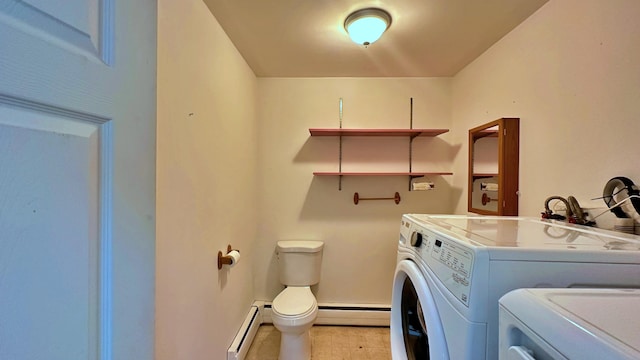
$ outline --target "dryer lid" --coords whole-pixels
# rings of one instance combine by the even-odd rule
[[[584,359],[588,358],[607,359],[640,359],[640,340],[637,335],[637,325],[640,321],[640,315],[635,309],[640,301],[640,289],[575,288],[545,289],[529,289],[523,288],[509,292],[499,300],[501,315],[506,318],[510,314],[520,322],[522,327],[536,334],[568,359]]]
[[[286,316],[297,316],[305,314],[312,310],[316,305],[316,300],[309,287],[287,287],[275,298],[272,304],[272,310],[281,315]]]

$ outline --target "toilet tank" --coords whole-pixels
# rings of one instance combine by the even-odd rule
[[[318,283],[320,279],[322,256],[324,243],[320,241],[292,240],[286,241],[278,241],[276,250],[278,262],[279,276],[280,282],[287,286],[310,286]]]

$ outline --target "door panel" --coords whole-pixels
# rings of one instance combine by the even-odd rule
[[[0,297],[0,357],[8,359],[68,359],[71,353],[78,359],[97,359],[100,309],[98,304],[99,282],[99,207],[99,125],[6,106],[0,108],[0,189],[11,197],[4,197],[0,212],[0,288],[5,295]],[[24,346],[23,339],[28,339],[33,346]]]
[[[53,2],[44,0],[0,0],[0,161],[0,359],[153,359],[155,187],[155,79],[156,1],[74,0]]]
[[[50,42],[56,42],[74,47],[79,51],[101,57],[105,52],[103,46],[110,42],[101,42],[101,39],[113,33],[113,23],[109,21],[112,7],[112,0],[66,0],[63,7],[57,2],[42,0],[0,0],[0,14],[3,23],[9,24],[23,31],[40,37]]]

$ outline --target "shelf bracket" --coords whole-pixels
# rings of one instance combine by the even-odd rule
[[[408,178],[409,178],[408,183],[408,191],[413,191],[412,180],[417,178],[424,177],[424,175],[409,175]]]

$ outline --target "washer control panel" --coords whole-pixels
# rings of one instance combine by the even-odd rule
[[[468,279],[470,270],[472,265],[472,260],[473,256],[470,251],[450,243],[445,240],[435,239],[432,256],[451,269],[462,276],[463,278]]]
[[[474,257],[473,251],[462,244],[446,237],[423,228],[418,231],[421,235],[420,256],[439,281],[460,301],[466,306],[469,306],[469,298]]]
[[[411,221],[403,219],[401,230],[401,242],[415,251],[423,264],[427,266],[443,286],[461,302],[468,307],[472,279],[474,259],[474,253],[472,249],[464,244]]]
[[[431,256],[432,261],[428,261],[431,268],[442,283],[455,297],[468,307],[471,284],[471,276],[473,265],[473,252],[469,249],[454,241],[443,237],[434,235],[435,239],[432,247]]]

